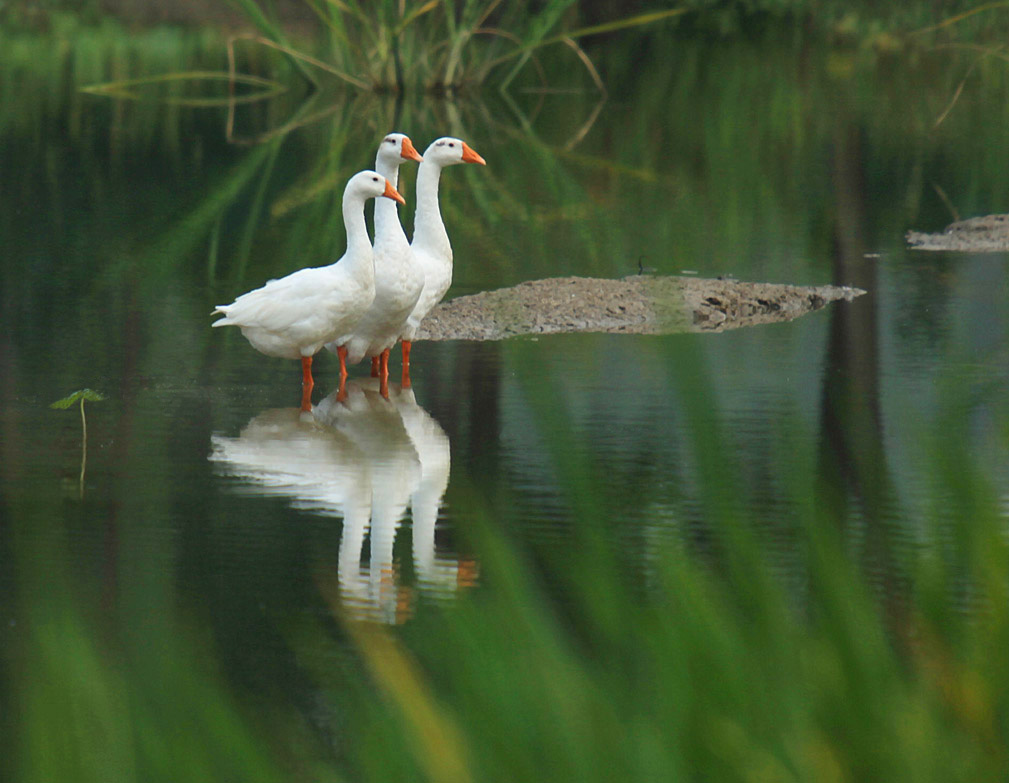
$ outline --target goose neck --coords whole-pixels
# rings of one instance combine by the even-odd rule
[[[400,234],[405,238],[399,218],[397,202],[388,198],[380,197],[375,200],[374,223],[376,245],[381,239]],[[380,156],[376,160],[376,171],[387,179],[394,188],[398,189],[398,182],[399,164],[393,164],[385,163]]]
[[[416,197],[417,201],[413,245],[451,252],[449,242],[440,211],[439,202],[439,183],[442,167],[434,164],[424,161],[419,164],[416,189]]]
[[[364,200],[357,197],[345,197],[343,203],[343,217],[347,239],[347,250],[346,257],[351,260],[366,259],[370,267],[372,256],[372,249],[367,230],[364,214]]]

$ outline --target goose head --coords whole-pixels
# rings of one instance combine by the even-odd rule
[[[389,133],[381,142],[378,153],[378,158],[384,163],[391,166],[397,166],[409,160],[420,162],[422,158],[407,135],[400,133]]]
[[[363,201],[371,198],[386,197],[405,205],[405,200],[385,177],[374,171],[367,170],[355,174],[348,182],[344,192],[344,198],[357,198]]]
[[[449,137],[443,137],[433,141],[424,154],[424,160],[443,167],[463,163],[477,163],[486,166],[486,161],[465,142],[457,138]]]

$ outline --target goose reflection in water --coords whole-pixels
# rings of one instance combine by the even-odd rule
[[[343,606],[355,617],[397,624],[412,615],[413,590],[401,584],[400,573],[393,557],[393,544],[409,506],[412,517],[413,557],[419,591],[433,597],[446,597],[475,582],[475,564],[437,554],[435,544],[435,526],[450,472],[450,440],[435,419],[416,403],[413,390],[390,384],[388,400],[380,394],[377,379],[347,381],[343,400],[335,392],[308,411],[291,408],[267,410],[252,419],[237,438],[213,435],[211,457],[219,472],[254,484],[256,493],[290,498],[294,507],[344,517],[338,560],[338,579]],[[370,562],[362,563],[364,542],[370,534]]]

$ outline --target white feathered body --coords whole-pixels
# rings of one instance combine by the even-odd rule
[[[338,338],[337,343],[342,342],[348,348],[347,363],[355,363],[367,356],[377,356],[394,345],[420,297],[425,279],[420,269],[411,262],[409,245],[405,244],[404,252],[382,253],[377,245],[375,252],[375,294],[372,306],[362,317],[349,338],[342,341]]]
[[[364,220],[364,204],[367,199],[391,193],[399,196],[384,177],[373,171],[363,171],[351,177],[344,192],[342,209],[347,238],[347,250],[337,262],[327,266],[302,269],[240,296],[231,304],[219,306],[213,311],[226,316],[213,323],[213,327],[237,325],[256,350],[273,357],[295,359],[312,356],[338,335],[348,333],[369,308],[375,296],[373,251]]]
[[[412,251],[414,263],[423,273],[424,281],[422,290],[400,333],[404,340],[414,340],[422,321],[445,295],[451,286],[453,269],[451,248],[446,239],[445,247],[440,251],[432,252],[422,247],[414,247]]]
[[[346,256],[336,263],[328,266],[302,269],[240,296],[232,304],[217,307],[214,311],[225,315],[212,326],[236,325],[257,350],[271,357],[294,359],[313,355],[338,335],[348,332],[364,314],[373,301],[375,293],[374,274],[368,274],[372,260],[356,257],[354,265],[346,264]],[[357,248],[358,257],[366,251]]]

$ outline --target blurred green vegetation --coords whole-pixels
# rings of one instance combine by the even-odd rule
[[[648,25],[683,14],[679,8],[608,19],[597,25],[575,29],[564,21],[571,16],[575,0],[500,3],[496,0],[467,0],[452,5],[438,2],[417,3],[410,7],[393,0],[377,3],[316,4],[313,0],[306,0],[306,5],[319,16],[325,44],[305,52],[290,42],[273,0],[232,0],[261,35],[253,41],[282,51],[311,83],[318,84],[322,72],[357,87],[379,91],[416,89],[441,94],[476,88],[492,79],[505,89],[518,74],[533,65],[545,82],[545,73],[537,58],[540,49],[563,43],[572,50],[571,63],[581,63],[598,81],[598,77],[578,38]]]
[[[613,0],[578,0],[532,4],[499,4],[469,0],[456,6],[457,21],[464,23],[467,15],[487,13],[487,28],[503,29],[522,38],[522,29],[542,14],[557,15],[550,8],[558,8],[572,28],[597,25],[640,14],[680,9],[685,12],[662,23],[664,27],[731,37],[782,27],[830,35],[835,43],[870,44],[889,51],[906,43],[904,36],[941,25],[945,33],[975,41],[1000,43],[1009,25],[1009,6],[1004,2],[979,3],[974,0],[920,0],[903,3],[879,3],[868,0],[633,0],[624,3]],[[169,23],[189,25],[220,24],[232,29],[253,24],[253,16],[289,28],[301,36],[310,31],[325,29],[337,18],[359,21],[371,15],[370,30],[377,31],[388,23],[387,33],[398,26],[393,17],[402,19],[436,12],[440,15],[442,2],[428,2],[364,4],[360,3],[320,4],[303,0],[254,0],[259,10],[252,10],[252,0],[176,0],[167,3],[150,0],[4,0],[0,5],[0,20],[7,26],[44,29],[54,15],[71,14],[88,23],[114,17],[129,25]]]
[[[945,34],[970,40],[1001,43],[1009,26],[1009,7],[1003,2],[981,3],[970,0],[937,0],[931,2],[881,3],[870,0],[684,0],[659,4],[686,8],[690,12],[677,23],[697,32],[731,37],[773,27],[788,27],[826,35],[835,44],[869,46],[884,51],[892,51],[915,45],[916,37],[930,28],[941,25]]]
[[[977,780],[1004,778],[1009,740],[1007,545],[1004,489],[973,449],[978,429],[1007,451],[1009,415],[1001,388],[949,374],[935,384],[936,405],[911,430],[924,498],[907,498],[891,486],[884,433],[864,417],[877,399],[847,379],[883,368],[865,341],[840,342],[863,362],[833,358],[823,376],[823,419],[809,423],[787,411],[773,423],[780,453],[760,451],[714,409],[720,389],[712,357],[688,341],[636,342],[643,380],[664,385],[685,425],[675,503],[645,481],[630,513],[622,473],[581,425],[562,379],[543,393],[552,366],[522,343],[503,348],[509,374],[529,410],[565,520],[563,546],[535,547],[521,537],[529,497],[478,462],[456,464],[449,497],[460,547],[479,553],[482,587],[443,607],[422,605],[410,625],[390,630],[355,626],[336,610],[318,559],[338,523],[318,520],[280,552],[240,523],[249,506],[220,499],[205,465],[207,430],[248,416],[249,390],[214,386],[218,374],[278,379],[278,364],[241,365],[207,327],[210,305],[273,276],[338,256],[343,240],[337,201],[346,176],[372,161],[376,138],[391,127],[407,129],[420,144],[447,131],[468,138],[491,165],[445,173],[442,202],[457,251],[457,292],[556,274],[628,275],[640,259],[672,274],[688,263],[706,273],[819,284],[836,274],[838,241],[858,232],[866,250],[900,253],[905,227],[939,228],[952,217],[936,186],[961,215],[1009,210],[1009,182],[1002,159],[1009,142],[1009,75],[999,59],[961,49],[924,50],[891,62],[866,52],[828,50],[800,38],[735,42],[687,41],[668,31],[592,52],[612,95],[601,105],[583,69],[565,69],[556,83],[581,92],[548,96],[518,89],[510,101],[398,103],[370,95],[288,94],[267,103],[194,110],[160,99],[191,96],[194,85],[157,87],[146,100],[114,101],[76,89],[96,82],[226,66],[218,33],[164,28],[129,33],[107,20],[86,27],[55,15],[45,32],[0,31],[0,166],[5,173],[1,207],[0,557],[4,777],[16,780],[612,780],[616,779]],[[87,505],[56,494],[59,444],[37,420],[52,396],[37,387],[95,385],[111,396],[89,416],[93,455]],[[928,322],[949,317],[951,294],[926,290],[959,274],[958,265],[927,261],[888,316],[914,340],[976,365],[976,345],[932,336]],[[213,546],[249,550],[291,566],[272,582],[268,569],[200,570]],[[831,416],[861,454],[847,473],[830,467]],[[645,444],[635,456],[642,472],[663,472],[665,452]],[[657,534],[634,521],[670,516],[669,508],[695,510]],[[913,411],[916,392],[894,383],[889,395]],[[779,332],[780,351],[807,351],[791,332]],[[852,166],[861,185],[850,194],[843,167]],[[784,544],[760,533],[771,524],[784,530]]]

